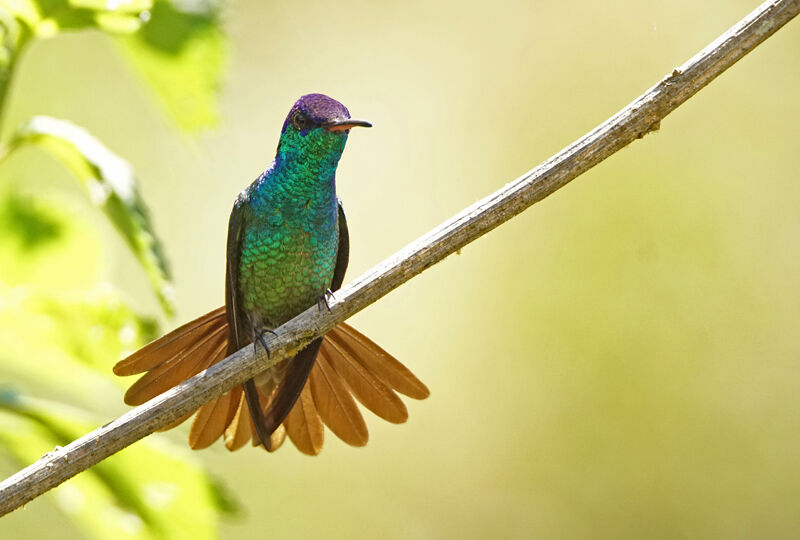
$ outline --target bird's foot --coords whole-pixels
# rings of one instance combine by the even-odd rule
[[[324,292],[318,299],[317,304],[319,311],[322,311],[322,306],[324,305],[326,309],[330,312],[331,311],[330,306],[328,302],[329,297],[335,300],[335,297],[332,291],[328,287]]]
[[[253,341],[254,353],[257,353],[257,343],[260,343],[266,352],[268,359],[271,353],[271,352],[265,341],[264,336],[268,333],[273,335],[277,337],[279,335],[271,329],[266,329],[262,328],[261,330],[255,331]]]

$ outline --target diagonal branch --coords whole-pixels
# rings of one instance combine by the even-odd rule
[[[413,277],[562,187],[570,181],[635,140],[658,128],[662,119],[779,29],[800,12],[800,0],[777,0],[764,3],[712,43],[611,118],[542,164],[452,218],[372,269],[339,291],[328,312],[310,308],[278,329],[276,336],[268,336],[267,345],[272,352],[271,358],[249,346],[116,420],[53,452],[0,483],[0,515],[6,514],[96,463],[173,421],[299,350],[303,346]]]

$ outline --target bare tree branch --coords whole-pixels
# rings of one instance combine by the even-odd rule
[[[607,121],[539,166],[463,211],[372,269],[336,293],[329,312],[310,308],[278,329],[276,336],[267,336],[271,357],[248,347],[112,422],[45,456],[0,484],[0,515],[6,514],[96,463],[197,408],[201,405],[276,363],[418,274],[562,187],[570,181],[635,140],[658,128],[662,119],[779,29],[800,12],[800,0],[767,1],[700,52]]]

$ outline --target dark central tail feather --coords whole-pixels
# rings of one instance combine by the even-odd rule
[[[254,380],[250,379],[244,384],[248,406],[258,437],[265,448],[271,451],[270,436],[284,421],[296,402],[314,366],[315,360],[322,344],[322,338],[317,338],[292,358],[285,361],[289,362],[284,378],[279,384],[266,413],[263,412]]]
[[[266,430],[266,425],[264,416],[254,379],[251,378],[243,384],[246,400],[258,438],[266,450],[271,452],[273,450],[270,441],[270,436],[272,432]]]

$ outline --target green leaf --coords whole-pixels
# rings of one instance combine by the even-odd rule
[[[46,292],[55,293],[65,288],[82,289],[94,287],[101,274],[102,262],[101,244],[97,232],[84,217],[67,209],[44,193],[25,195],[14,190],[2,190],[0,194],[0,230],[4,231],[0,236],[0,281],[10,286],[23,285],[35,286]]]
[[[143,267],[165,312],[169,315],[174,313],[173,292],[168,264],[152,226],[147,207],[138,192],[137,183],[131,166],[124,160],[112,152],[86,130],[67,121],[45,116],[36,116],[18,131],[12,142],[13,146],[30,143],[38,145],[59,159],[87,189],[91,200],[104,211],[121,234]]]
[[[31,36],[42,38],[52,37],[63,31],[97,28],[118,36],[118,42],[124,54],[161,98],[167,109],[182,128],[189,131],[215,126],[217,119],[217,96],[224,65],[226,42],[222,31],[217,1],[200,0],[0,0],[0,84],[3,84],[3,67],[10,65],[21,43]]]
[[[0,381],[11,380],[26,391],[102,411],[122,411],[120,389],[130,383],[111,375],[111,365],[153,338],[157,332],[154,320],[139,317],[109,285],[100,285],[90,291],[65,292],[22,286],[7,288],[0,284]]]
[[[117,37],[117,41],[125,55],[141,73],[159,95],[179,126],[188,131],[194,131],[215,125],[217,121],[217,96],[224,65],[226,44],[216,4],[209,2],[182,2],[163,0],[156,0],[149,14],[149,21],[135,34]]]
[[[20,23],[24,24],[31,34],[41,37],[51,37],[64,30],[77,30],[89,28],[96,28],[115,33],[128,33],[137,31],[147,19],[147,12],[152,6],[152,0],[0,0],[0,9],[12,13]]]
[[[5,67],[9,65],[12,57],[16,50],[19,46],[22,39],[22,29],[20,25],[19,19],[32,14],[35,16],[35,11],[31,11],[29,5],[25,2],[20,2],[16,12],[7,4],[7,0],[0,0],[0,42],[2,49],[2,58],[0,58],[0,66]]]
[[[16,36],[19,34],[20,30],[17,26],[17,21],[31,31],[41,19],[40,9],[34,0],[0,0],[0,13],[2,13],[2,23],[4,31]]]
[[[101,286],[88,294],[80,293],[42,294],[28,287],[5,288],[0,282],[0,380],[15,380],[15,386],[28,388],[25,394],[0,385],[0,448],[22,466],[90,431],[107,418],[119,398],[118,381],[110,376],[110,364],[128,350],[135,349],[154,334],[153,323],[140,320],[109,286]],[[57,488],[48,496],[81,531],[92,538],[215,538],[217,513],[230,513],[231,503],[217,483],[206,476],[189,451],[167,443],[162,437],[153,436],[117,454]],[[86,411],[52,400],[53,395],[88,404],[94,409],[105,411],[101,420]],[[31,398],[32,392],[52,397],[47,401]],[[86,396],[74,398],[75,393]]]
[[[23,0],[15,0],[17,11],[13,10],[6,0],[0,0],[0,114],[2,114],[15,62],[20,50],[30,36],[30,31],[23,19],[27,15],[35,15],[35,11],[29,10],[30,6]]]
[[[77,476],[55,489],[51,495],[59,508],[89,536],[102,539],[111,538],[150,539],[161,538],[216,538],[217,512],[225,510],[218,505],[217,488],[187,451],[173,446],[161,437],[153,436],[105,460],[88,471]],[[0,446],[21,464],[30,463],[57,446],[63,446],[94,428],[98,422],[85,412],[54,402],[23,396],[8,388],[0,388]]]
[[[69,0],[69,4],[76,8],[83,8],[101,12],[133,13],[138,15],[140,12],[151,9],[153,4],[153,0]]]

